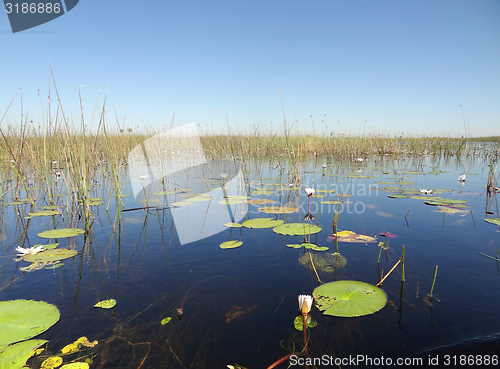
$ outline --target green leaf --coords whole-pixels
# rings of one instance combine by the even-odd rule
[[[51,356],[42,362],[41,367],[41,369],[53,369],[58,367],[63,364],[63,360],[61,357],[57,356]]]
[[[286,246],[290,248],[302,248],[302,245],[296,244],[287,244]]]
[[[88,363],[84,362],[76,362],[74,363],[66,364],[61,367],[60,369],[89,369],[90,367]]]
[[[16,369],[25,368],[26,361],[31,357],[35,355],[38,348],[49,341],[45,340],[28,340],[16,344],[1,348],[0,351],[0,368],[5,369]]]
[[[44,249],[47,250],[54,249],[60,244],[58,243],[51,243],[53,244],[48,244],[44,245]],[[38,246],[40,245],[35,245],[35,247]]]
[[[229,222],[231,223],[224,223],[224,226],[232,228],[239,228],[243,226],[239,223],[233,223]]]
[[[235,241],[227,241],[220,244],[220,248],[223,249],[229,249],[236,248],[241,246],[243,242],[234,240]]]
[[[75,228],[60,228],[62,229],[57,229],[45,231],[38,234],[39,237],[44,238],[63,238],[72,237],[84,234],[86,230]]]
[[[94,307],[96,307],[108,309],[113,308],[116,304],[116,300],[112,299],[107,299],[109,300],[105,300],[101,301],[94,305]]]
[[[42,210],[36,212],[28,213],[28,216],[24,217],[27,219],[37,216],[47,216],[58,215],[62,214],[61,211],[53,210]]]
[[[255,218],[250,220],[249,220],[242,223],[243,226],[249,228],[272,228],[283,224],[285,222],[282,220],[275,220],[272,218]]]
[[[313,292],[315,303],[319,310],[324,312],[325,315],[329,315],[341,317],[357,317],[375,313],[384,307],[387,301],[387,297],[384,291],[373,285],[358,281],[343,280],[324,284],[316,288]]]
[[[343,202],[339,200],[325,200],[320,202],[321,204],[330,205],[335,205],[340,204]]]
[[[298,212],[298,208],[290,207],[270,206],[268,207],[262,207],[258,208],[259,211],[264,213],[271,214],[288,214]]]
[[[484,220],[486,221],[486,222],[500,226],[500,218],[488,218]]]
[[[161,322],[162,325],[165,325],[170,322],[172,318],[170,317],[169,317],[162,319]]]
[[[300,315],[296,317],[294,321],[294,326],[297,330],[302,331],[303,331],[303,319],[302,315]],[[318,322],[315,320],[314,320],[308,315],[306,318],[306,328],[313,328],[317,326]]]
[[[318,226],[307,223],[286,223],[288,224],[283,224],[276,227],[272,230],[276,233],[284,235],[305,235],[319,233],[322,229]]]
[[[51,250],[48,250],[35,254],[28,255],[23,257],[24,260],[32,263],[37,262],[50,262],[62,260],[76,256],[79,253],[75,250],[61,249],[55,249]]]
[[[60,314],[56,306],[42,301],[27,300],[21,299],[20,300],[0,301],[0,345],[5,345],[20,341],[29,339],[47,330],[59,320]]]

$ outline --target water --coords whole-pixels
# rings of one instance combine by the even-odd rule
[[[64,216],[23,219],[30,205],[1,207],[0,300],[21,299],[43,300],[57,306],[61,314],[60,321],[39,337],[50,341],[46,351],[54,354],[83,335],[100,342],[97,347],[83,352],[94,358],[91,368],[223,368],[236,363],[246,368],[264,368],[291,352],[303,350],[302,333],[294,329],[298,294],[310,294],[318,284],[314,271],[299,264],[298,260],[307,250],[285,247],[291,243],[302,243],[304,236],[280,236],[269,229],[231,228],[189,244],[180,244],[169,209],[124,212],[119,219],[109,183],[101,183],[92,189],[92,197],[104,197],[104,204],[93,208],[95,220],[90,232],[82,236],[59,240],[60,246],[78,250],[79,254],[56,269],[22,273],[19,269],[29,263],[12,261],[16,245],[27,247],[48,241],[36,236],[42,230],[83,225],[64,212]],[[272,195],[256,195],[251,198],[268,198],[301,208],[299,213],[279,215],[286,223],[301,222],[307,210],[307,197],[303,190],[305,186],[333,189],[354,195],[345,199],[337,228],[371,236],[386,231],[400,236],[390,240],[390,248],[377,265],[379,250],[376,243],[339,243],[339,251],[347,260],[346,266],[331,273],[320,272],[321,281],[356,280],[374,284],[399,260],[403,244],[406,251],[406,282],[402,285],[400,280],[401,266],[381,285],[389,300],[386,306],[376,314],[355,318],[325,316],[313,307],[312,316],[319,324],[310,330],[309,352],[315,357],[346,358],[359,355],[369,358],[399,358],[445,354],[440,347],[451,346],[469,353],[469,341],[480,335],[484,353],[497,354],[500,323],[498,319],[500,268],[497,262],[478,253],[495,256],[500,246],[498,227],[484,221],[486,209],[498,213],[496,198],[489,199],[484,189],[488,173],[488,164],[480,159],[466,163],[467,180],[463,187],[456,180],[464,170],[464,163],[455,160],[402,158],[398,160],[365,161],[341,165],[329,159],[327,170],[322,169],[323,162],[306,162],[301,169],[301,189],[294,191],[277,191]],[[420,200],[409,198],[388,198],[383,186],[398,186],[378,182],[400,177],[417,183],[402,188],[440,188],[454,191],[432,196],[468,200],[468,208],[458,213],[444,213]],[[320,201],[337,199],[336,194],[326,194],[325,199],[311,199],[311,209],[322,232],[311,236],[311,242],[336,250],[330,239],[335,205],[321,206]],[[277,183],[280,172],[272,163],[253,163],[246,182],[269,177],[263,183]],[[117,299],[117,306],[111,310],[93,308],[94,303],[109,298]],[[430,291],[436,265],[439,266],[432,307],[423,300]],[[243,220],[271,216],[256,211],[259,205],[250,205]],[[218,245],[227,240],[240,240],[244,244],[237,249],[221,250]],[[126,209],[144,206],[131,196],[122,198]],[[429,173],[432,169],[444,171],[438,175],[404,174],[407,170]],[[345,178],[346,173],[356,173],[376,178]],[[130,183],[122,184],[122,194],[132,194]],[[191,223],[200,214],[183,210]],[[391,367],[363,362],[358,367]],[[176,311],[183,303],[183,317],[178,320]],[[166,316],[173,318],[166,326],[159,323]],[[41,189],[37,206],[45,203]],[[210,207],[226,208],[211,200]],[[8,193],[3,202],[11,201]],[[388,241],[379,235],[378,241]]]

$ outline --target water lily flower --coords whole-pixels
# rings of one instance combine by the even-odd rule
[[[44,248],[44,244],[39,246],[28,248],[24,248],[20,246],[17,247],[16,250],[19,254],[16,256],[20,257],[23,257],[27,255],[31,255],[36,254],[45,250]]]
[[[458,179],[459,182],[465,182],[466,178],[466,176],[467,175],[463,174],[459,176]]]
[[[315,191],[313,188],[305,188],[304,190],[307,195],[307,196],[311,197],[310,196],[314,195]]]
[[[362,158],[357,158],[357,161],[361,162],[365,159]]]
[[[432,194],[433,192],[433,190],[431,189],[421,189],[419,190],[421,194]]]
[[[303,315],[304,315],[308,314],[311,310],[313,301],[313,297],[309,295],[299,295],[298,298],[299,309]]]
[[[327,167],[327,165],[323,164],[322,167],[324,169],[328,168]]]

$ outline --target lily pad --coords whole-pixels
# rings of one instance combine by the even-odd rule
[[[270,195],[274,193],[274,191],[273,190],[265,189],[258,189],[251,192],[252,195]]]
[[[238,241],[235,240],[231,241],[227,241],[220,244],[220,248],[223,249],[230,249],[240,247],[243,243],[242,241]]]
[[[37,262],[52,262],[62,260],[73,257],[79,253],[75,250],[63,249],[55,249],[51,250],[46,250],[36,254],[31,254],[24,257],[24,260],[32,263]]]
[[[116,300],[112,299],[107,299],[109,300],[105,300],[101,301],[94,305],[94,307],[96,307],[108,309],[113,308],[116,304]]]
[[[319,310],[324,312],[325,315],[329,315],[341,317],[357,317],[372,314],[380,310],[386,305],[387,297],[384,291],[373,285],[359,281],[343,280],[324,284],[316,288],[313,292],[315,303]]]
[[[162,325],[165,325],[170,322],[172,318],[170,317],[169,317],[162,319],[161,322]]]
[[[38,234],[39,237],[46,238],[65,238],[72,237],[84,234],[85,230],[77,228],[60,228],[62,229],[57,229],[45,231]]]
[[[37,354],[39,347],[48,342],[47,340],[28,340],[13,345],[0,348],[0,368],[11,369],[17,369],[26,368],[26,361],[31,357]]]
[[[29,339],[47,330],[59,320],[60,314],[56,306],[42,301],[27,300],[21,299],[20,300],[0,301],[0,345],[7,345],[16,342]]]
[[[406,195],[401,194],[397,194],[395,195],[388,195],[389,198],[408,198],[408,196]]]
[[[393,215],[379,211],[376,211],[376,214],[383,217],[393,217]]]
[[[233,223],[229,222],[231,223],[224,223],[224,226],[232,228],[239,228],[243,226],[239,223]]]
[[[333,273],[337,268],[342,269],[347,263],[347,259],[339,253],[335,252],[336,253],[328,253],[316,254],[312,255],[313,261],[316,269],[320,272],[329,273]],[[310,266],[310,258],[308,254],[304,254],[298,259],[299,263],[305,266]]]
[[[286,223],[288,224],[283,224],[276,227],[272,230],[276,233],[284,235],[303,235],[314,234],[319,232],[323,229],[321,227],[307,223]]]
[[[84,362],[74,362],[76,363],[71,363],[63,365],[60,369],[89,369],[90,367],[88,363]]]
[[[500,218],[488,218],[484,220],[486,221],[486,222],[500,226]]]
[[[43,369],[53,369],[58,367],[63,364],[63,359],[59,356],[52,356],[43,361],[40,368]]]
[[[325,200],[320,202],[321,204],[330,205],[337,205],[342,203],[342,201],[338,200]]]
[[[290,248],[302,248],[302,245],[296,244],[287,244],[286,246]]]
[[[45,250],[55,249],[59,244],[60,243],[51,243],[53,244],[49,244],[43,245]],[[39,246],[41,245],[36,245],[33,247]]]
[[[275,220],[272,218],[255,218],[250,220],[249,220],[242,223],[243,226],[249,228],[271,228],[282,225],[285,222],[282,220]]]
[[[284,207],[276,206],[272,206],[270,207],[262,207],[258,208],[259,211],[268,214],[288,214],[298,212],[298,209],[293,207]]]
[[[337,238],[339,242],[361,243],[365,243],[376,242],[376,238],[369,236],[356,234],[355,232],[346,230],[347,231],[341,231],[333,234],[333,236]]]
[[[258,205],[267,204],[275,203],[276,201],[269,199],[255,199],[253,200],[248,200],[247,202],[250,204]]]
[[[58,215],[62,214],[61,211],[53,210],[42,210],[40,211],[28,213],[28,216],[24,217],[27,219],[38,216],[49,216]]]

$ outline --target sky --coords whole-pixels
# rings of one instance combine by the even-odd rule
[[[229,0],[225,1],[167,0],[134,1],[126,0],[81,0],[75,8],[57,19],[22,32],[12,33],[6,11],[0,15],[0,120],[15,95],[2,126],[19,123],[21,111],[40,126],[47,114],[47,97],[50,90],[52,113],[57,105],[51,70],[66,114],[77,124],[80,120],[80,93],[83,99],[85,123],[94,130],[97,125],[92,119],[96,102],[101,107],[106,94],[106,117],[110,126],[142,131],[195,122],[203,133],[251,133],[256,127],[261,134],[275,133],[283,128],[285,118],[292,133],[369,135],[443,136],[458,137],[465,135],[464,115],[468,121],[471,136],[500,135],[500,0],[381,0],[361,1]]]

